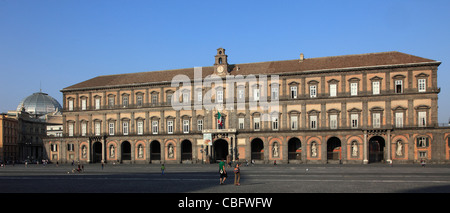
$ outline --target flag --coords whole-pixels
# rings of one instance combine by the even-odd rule
[[[218,123],[220,126],[221,128],[222,126],[223,125],[221,115],[219,111],[218,114]]]

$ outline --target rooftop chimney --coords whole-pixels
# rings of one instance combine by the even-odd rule
[[[303,61],[304,59],[304,54],[302,52],[300,55],[300,61]]]

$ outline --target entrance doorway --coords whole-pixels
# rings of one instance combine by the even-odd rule
[[[100,142],[95,142],[93,145],[93,157],[92,162],[94,163],[98,163],[102,161],[102,143]]]
[[[383,137],[379,136],[373,136],[369,141],[369,163],[373,163],[380,162],[384,160],[384,155],[385,141]]]
[[[227,160],[228,152],[228,143],[226,140],[222,139],[219,139],[214,142],[213,146],[214,154],[213,152],[214,162],[215,162],[223,160]]]
[[[181,144],[181,160],[192,160],[192,145],[190,141],[188,140],[183,140]]]
[[[288,160],[301,160],[301,142],[298,138],[294,137],[294,138],[289,139],[288,144]]]
[[[336,137],[332,137],[327,140],[327,160],[341,160],[341,142],[339,138]]]
[[[161,160],[161,150],[160,143],[157,141],[155,140],[151,142],[150,147],[150,159],[153,160]]]
[[[258,138],[256,138],[252,140],[251,145],[251,159],[254,160],[264,160],[264,144],[262,140]]]
[[[124,160],[131,160],[131,145],[128,141],[124,141],[123,143],[122,141],[121,148],[121,159]]]

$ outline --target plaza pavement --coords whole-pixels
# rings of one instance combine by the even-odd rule
[[[232,168],[228,168],[228,178],[225,185],[219,185],[218,164],[207,165],[195,164],[190,165],[182,164],[166,164],[165,174],[161,175],[160,165],[114,165],[108,164],[102,169],[100,164],[90,164],[84,165],[84,173],[72,172],[73,167],[69,165],[30,165],[26,168],[22,163],[14,166],[10,165],[0,169],[0,193],[412,193],[419,192],[450,193],[450,165],[427,165],[423,167],[417,164],[391,166],[383,164],[355,165],[312,165],[308,164],[292,165],[267,165],[241,166],[241,186],[235,186]]]

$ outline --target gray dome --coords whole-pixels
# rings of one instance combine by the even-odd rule
[[[31,114],[38,115],[42,115],[55,112],[55,111],[59,111],[63,110],[59,102],[52,97],[45,93],[39,92],[37,92],[27,97],[21,101],[17,108],[17,111],[21,111],[23,106],[25,109],[25,111]]]

